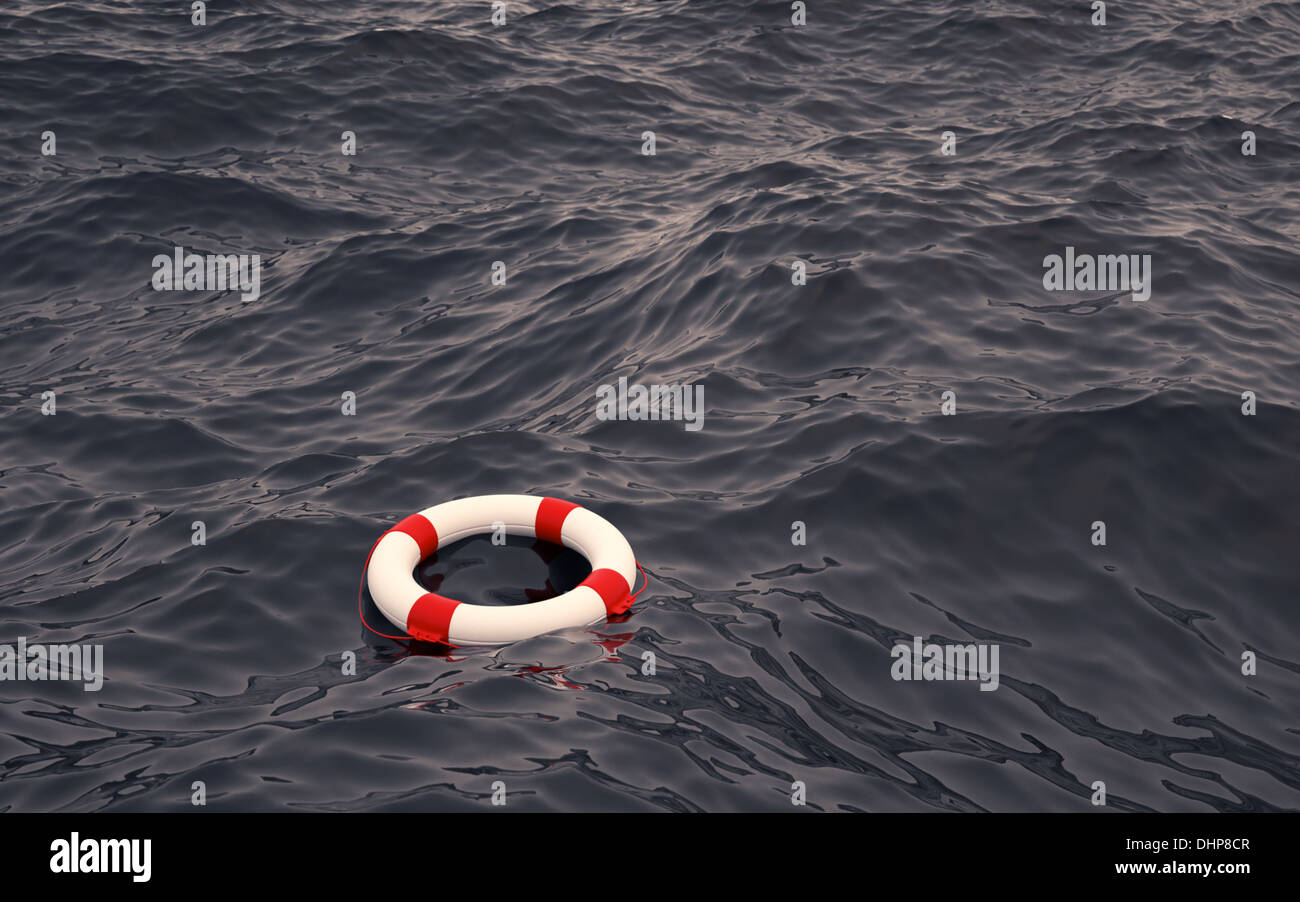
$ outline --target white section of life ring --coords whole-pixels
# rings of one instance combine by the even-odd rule
[[[461,499],[435,505],[405,519],[382,536],[372,552],[367,578],[373,600],[387,619],[416,638],[453,645],[481,645],[509,643],[565,628],[587,626],[628,609],[637,566],[629,543],[612,524],[591,511],[560,499],[525,495],[490,495]],[[578,551],[591,563],[592,573],[578,587],[557,597],[523,605],[487,606],[460,602],[427,591],[414,580],[413,569],[438,548],[474,534],[491,532],[495,523],[504,523],[506,534],[537,537]]]

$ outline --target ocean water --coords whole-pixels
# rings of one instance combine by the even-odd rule
[[[1091,811],[1098,780],[1110,811],[1255,811],[1300,808],[1300,294],[1300,5],[1280,2],[1112,3],[1098,26],[1086,2],[808,0],[807,25],[792,25],[790,3],[764,0],[509,0],[502,28],[486,2],[220,0],[193,26],[185,2],[3,2],[0,18],[0,642],[102,644],[104,687],[0,680],[0,809],[11,811],[190,811],[194,782],[204,783],[208,811],[485,811],[501,781],[510,811]],[[442,500],[497,492],[557,495],[590,507],[624,531],[646,573],[646,587],[628,616],[503,647],[460,649],[383,639],[360,624],[357,593],[369,547],[396,520]],[[419,578],[467,601],[515,605],[582,579],[583,561],[478,539],[444,550]],[[151,260],[179,246],[201,254],[260,254],[261,293],[153,290]],[[598,420],[595,393],[616,380],[704,387],[704,424]],[[1043,259],[1066,251],[1151,256],[1151,293],[1045,290]],[[894,680],[891,648],[913,642],[997,646],[999,682]],[[382,633],[388,625],[365,595],[361,612]]]

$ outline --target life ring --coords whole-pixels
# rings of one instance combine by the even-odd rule
[[[637,564],[626,538],[604,518],[576,504],[556,498],[521,495],[487,495],[441,503],[407,517],[383,534],[372,551],[366,579],[374,602],[387,619],[417,639],[453,645],[481,645],[510,643],[563,628],[584,627],[630,608]],[[438,548],[475,534],[490,532],[501,523],[508,535],[532,536],[579,551],[590,563],[593,571],[578,587],[557,597],[516,606],[487,606],[461,602],[424,590],[412,576],[416,566]]]

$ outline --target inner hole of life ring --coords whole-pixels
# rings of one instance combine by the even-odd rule
[[[552,598],[576,588],[591,572],[590,564],[581,553],[556,544],[522,536],[504,536],[504,544],[494,544],[489,533],[465,538],[440,548],[417,566],[414,575],[417,582],[427,590],[467,603],[496,606],[527,604]]]

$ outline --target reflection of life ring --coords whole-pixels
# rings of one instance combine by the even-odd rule
[[[512,642],[560,629],[586,626],[628,609],[637,566],[629,543],[612,524],[589,510],[559,499],[522,495],[493,495],[467,498],[440,504],[407,517],[383,535],[373,550],[366,580],[377,607],[390,621],[418,639],[455,645],[486,645]],[[577,588],[556,597],[524,605],[488,606],[463,603],[422,589],[412,576],[416,566],[438,548],[474,534],[489,532],[503,524],[507,534],[531,536],[576,550],[590,562],[593,571]]]

